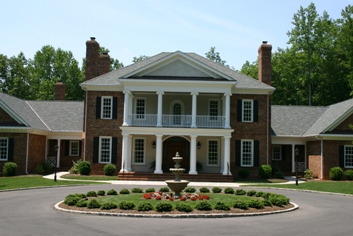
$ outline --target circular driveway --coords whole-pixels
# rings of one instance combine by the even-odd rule
[[[148,218],[118,217],[76,214],[58,211],[54,209],[54,204],[62,200],[70,193],[84,193],[90,190],[108,190],[113,188],[117,190],[124,188],[132,188],[132,186],[122,185],[92,185],[88,186],[62,187],[0,192],[0,236],[35,235],[48,235],[52,236],[73,235],[83,235],[87,236],[94,235],[170,235],[204,235],[263,235],[318,235],[322,236],[343,235],[352,235],[353,229],[353,197],[349,196],[282,190],[262,189],[262,191],[273,192],[286,195],[295,203],[299,205],[299,209],[292,212],[271,215],[244,217],[222,218],[194,218],[190,219]],[[158,188],[161,186],[139,186],[143,188],[150,187]]]

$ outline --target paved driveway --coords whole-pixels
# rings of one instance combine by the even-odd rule
[[[217,236],[224,235],[259,235],[263,236],[270,235],[310,235],[314,236],[353,235],[353,197],[283,190],[261,190],[283,194],[291,198],[291,201],[297,203],[300,208],[294,212],[263,216],[208,219],[174,219],[140,218],[84,215],[69,213],[54,210],[54,204],[63,199],[70,193],[84,193],[90,190],[108,190],[113,188],[118,190],[125,187],[129,188],[133,186],[119,185],[96,185],[92,186],[66,187],[0,192],[0,236],[41,235],[45,236],[82,235],[86,236],[97,235],[154,235],[181,235],[213,235]],[[142,187],[160,187],[151,185]]]

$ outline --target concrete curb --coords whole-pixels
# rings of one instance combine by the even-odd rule
[[[293,206],[292,208],[281,210],[265,212],[251,213],[230,213],[208,214],[154,214],[144,214],[124,213],[120,213],[98,212],[82,211],[65,209],[58,206],[64,201],[59,201],[54,207],[55,209],[60,211],[79,214],[95,215],[102,216],[128,217],[145,218],[215,218],[238,217],[245,217],[252,216],[269,215],[290,212],[299,209],[298,205],[292,202],[290,202]]]

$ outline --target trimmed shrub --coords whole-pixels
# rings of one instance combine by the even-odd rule
[[[224,193],[227,194],[234,194],[234,192],[235,192],[233,188],[229,187],[228,187],[224,189]]]
[[[248,209],[248,203],[243,200],[237,200],[234,204],[234,206],[232,207],[245,210]]]
[[[71,174],[79,174],[79,171],[78,166],[81,161],[82,160],[78,160],[75,162],[76,161],[72,161],[73,165],[70,169],[69,172]]]
[[[345,177],[346,178],[349,180],[353,180],[353,170],[346,170],[346,172],[345,170],[343,174]]]
[[[116,166],[113,164],[106,164],[103,168],[104,174],[107,176],[112,176],[114,175],[116,170]]]
[[[264,192],[259,191],[254,195],[257,197],[262,197],[264,193]]]
[[[134,188],[130,191],[133,193],[143,193],[143,189],[139,188]]]
[[[207,187],[203,187],[198,190],[202,193],[209,193],[210,191]]]
[[[304,178],[309,179],[313,178],[313,171],[309,169],[306,169],[304,172]]]
[[[261,165],[258,169],[258,173],[261,178],[266,179],[270,178],[272,175],[272,167],[269,165]]]
[[[113,189],[112,189],[108,191],[107,194],[108,195],[118,195],[117,191]]]
[[[78,201],[77,202],[75,205],[77,207],[87,207],[87,200],[83,199],[81,199]]]
[[[168,212],[173,210],[173,208],[172,204],[171,204],[167,202],[161,202],[157,204],[156,207],[156,211],[161,212]]]
[[[144,203],[140,203],[137,208],[138,211],[148,211],[153,210],[153,207],[151,203],[147,202],[142,202]]]
[[[197,210],[206,211],[212,210],[212,208],[211,204],[206,201],[202,201],[198,203],[195,207]]]
[[[343,175],[343,171],[341,167],[334,167],[332,168],[331,168],[329,173],[331,181],[332,180],[341,180]]]
[[[78,201],[82,199],[80,196],[73,194],[68,195],[63,202],[69,206],[75,206]]]
[[[100,209],[105,210],[115,209],[117,208],[117,204],[116,204],[112,202],[105,202],[107,203],[103,203],[100,208]]]
[[[90,162],[86,161],[82,161],[78,163],[78,168],[80,175],[89,175],[91,171],[91,167]]]
[[[282,171],[278,170],[279,171],[274,172],[273,177],[279,179],[284,179],[284,173]]]
[[[105,191],[103,190],[99,190],[98,192],[97,190],[97,195],[100,196],[104,196],[105,195]]]
[[[256,195],[256,191],[254,190],[250,190],[247,192],[247,196],[255,196]]]
[[[121,203],[120,201],[119,207],[120,209],[125,210],[131,210],[135,208],[135,204],[133,202],[127,201],[122,201]]]
[[[242,189],[237,189],[235,192],[236,195],[246,195],[246,191]]]
[[[147,188],[146,190],[145,188],[145,193],[148,193],[155,192],[155,188]]]
[[[17,164],[13,162],[6,162],[3,167],[3,174],[6,176],[15,176],[17,172]]]
[[[188,187],[183,190],[183,191],[189,193],[195,193],[196,191],[196,189],[192,187]]]
[[[212,190],[213,193],[221,193],[222,192],[222,188],[218,187],[213,187]]]
[[[262,200],[256,199],[252,199],[252,200],[248,202],[248,206],[252,208],[260,209],[264,208],[264,204]]]
[[[267,200],[263,200],[264,207],[265,206],[273,207],[271,206],[273,206],[271,202],[272,201]]]
[[[277,194],[270,194],[268,197],[268,201],[270,201],[273,205],[278,206],[280,207],[284,205],[288,205],[290,201],[291,200],[283,195]]]
[[[40,174],[47,173],[50,168],[52,167],[50,163],[51,162],[45,161],[41,162],[43,163],[37,165],[35,169],[35,173],[38,174]]]
[[[250,173],[250,171],[248,169],[242,168],[240,170],[239,168],[237,175],[238,173],[239,178],[243,178],[244,179],[248,177]]]
[[[89,197],[97,197],[97,193],[94,191],[90,191],[88,192],[87,192],[86,196]]]
[[[167,187],[161,187],[159,190],[159,192],[170,192],[170,189]]]
[[[230,207],[223,202],[217,202],[215,205],[214,209],[218,210],[222,210],[229,211],[230,209]]]
[[[189,212],[193,211],[193,208],[188,204],[184,203],[180,203],[176,205],[176,210],[183,212]]]
[[[123,194],[130,194],[130,191],[127,189],[125,188],[119,191],[121,192],[118,193]]]
[[[87,204],[87,208],[91,209],[96,208],[100,208],[101,205],[100,204],[96,199],[92,199],[88,201]]]

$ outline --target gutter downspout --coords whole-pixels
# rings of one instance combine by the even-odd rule
[[[269,131],[270,123],[269,125],[270,119],[269,120],[270,113],[269,115],[270,109],[269,94],[268,92],[267,97],[267,134],[266,132],[267,136],[266,134],[267,148],[266,146],[267,150],[267,165],[269,165]]]
[[[88,98],[88,92],[86,89],[85,94],[86,92],[85,101],[85,112],[84,110],[85,116],[85,120],[84,135],[85,133],[84,142],[84,154],[83,161],[87,160],[86,159],[86,138],[87,122],[87,114]]]

